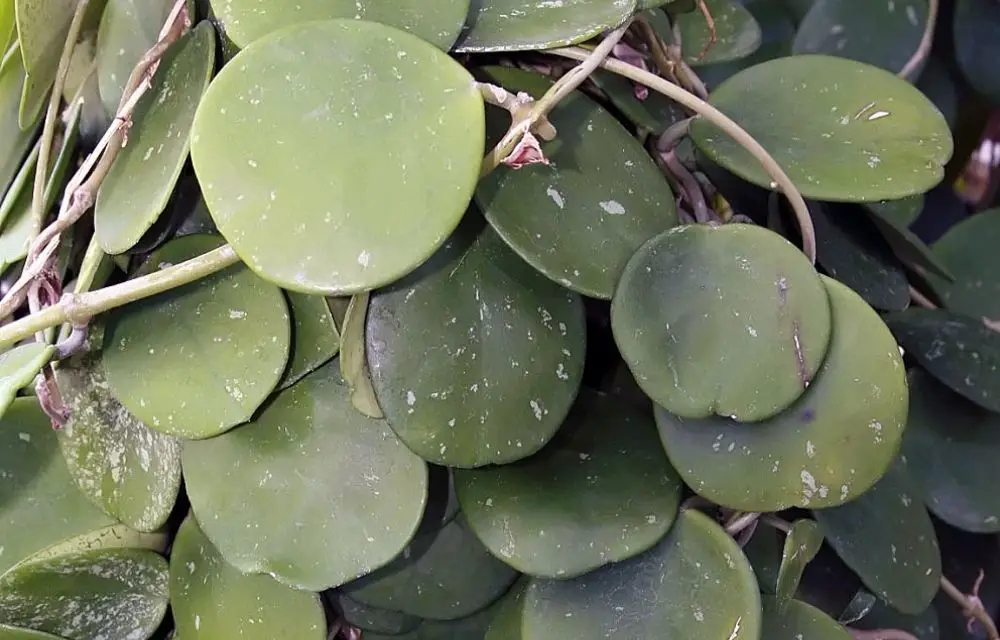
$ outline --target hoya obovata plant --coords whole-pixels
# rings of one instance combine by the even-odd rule
[[[971,153],[959,106],[1000,100],[1000,3],[990,0],[460,0],[0,0],[0,262],[0,408],[0,640],[63,639],[636,640],[951,639],[969,630],[998,638],[976,586],[944,578],[937,530],[1000,533],[1000,276],[1000,210],[977,213],[928,247],[909,228],[926,198]],[[806,571],[820,561],[850,576],[847,597]]]

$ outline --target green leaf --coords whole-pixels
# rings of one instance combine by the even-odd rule
[[[470,615],[496,601],[514,582],[520,574],[493,556],[488,551],[469,529],[460,516],[440,529],[418,535],[404,551],[387,566],[344,587],[343,591],[352,598],[367,605],[393,610],[433,620],[455,620]]]
[[[345,312],[342,325],[343,331],[343,347],[341,352],[340,365],[341,374],[349,388],[352,404],[361,414],[374,419],[381,419],[385,417],[373,387],[368,361],[365,334],[366,322],[370,299],[370,294],[366,292],[352,296]]]
[[[342,584],[388,563],[407,545],[419,524],[427,496],[427,466],[403,446],[384,423],[364,417],[351,407],[347,388],[339,378],[336,360],[320,368],[286,391],[279,393],[253,421],[218,437],[185,443],[182,458],[187,491],[198,523],[229,564],[244,573],[268,573],[289,586],[316,591]]]
[[[140,549],[104,549],[84,552],[23,564],[0,578],[0,608],[7,623],[55,634],[69,640],[93,640],[97,638],[148,638],[159,625],[166,611],[168,602],[168,573],[166,561],[154,552]]]
[[[760,47],[762,40],[761,28],[749,10],[738,0],[706,0],[705,5],[713,17],[715,29],[715,42],[708,47],[712,33],[704,14],[700,11],[695,11],[678,16],[676,23],[685,60],[693,66],[725,62],[742,59],[752,54]]]
[[[1000,467],[995,463],[1000,457],[1000,414],[985,410],[955,393],[920,369],[913,369],[910,374],[911,389],[909,419],[902,445],[902,453],[910,466],[920,472],[911,474],[928,508],[935,516],[957,528],[976,533],[1000,533],[1000,494],[995,490],[1000,484]]]
[[[783,545],[779,537],[778,530],[768,526],[758,526],[750,539],[743,548],[744,553],[751,564],[753,570],[761,592],[765,594],[775,594],[783,555]]]
[[[776,607],[783,612],[795,596],[803,574],[807,565],[818,553],[824,541],[823,532],[813,520],[805,519],[799,519],[794,522],[790,530],[786,535],[783,547],[781,562],[777,577],[776,590]]]
[[[905,311],[886,316],[886,321],[906,353],[919,363],[923,368],[953,390],[990,411],[1000,412],[1000,334],[984,325],[980,320],[939,309],[910,308]]]
[[[170,532],[164,529],[154,532],[140,532],[124,524],[116,523],[63,540],[33,554],[17,565],[62,557],[80,552],[110,549],[145,549],[159,553],[165,552],[170,543]]]
[[[940,288],[943,300],[950,310],[976,318],[1000,319],[1000,280],[996,277],[1000,268],[1000,255],[996,251],[1000,238],[1000,208],[977,213],[952,226],[932,247],[933,254],[955,277],[955,282],[943,284]]]
[[[549,278],[577,292],[600,299],[610,299],[629,257],[648,239],[678,224],[674,196],[662,173],[642,146],[613,116],[581,92],[573,92],[547,116],[560,135],[544,149],[551,164],[529,166],[516,169],[500,166],[478,183],[475,200],[494,229],[516,253]],[[491,67],[484,70],[491,81],[510,91],[524,92],[539,100],[553,83],[543,75],[516,69]],[[510,118],[506,111],[492,107],[488,121],[491,143],[499,141],[509,127]]]
[[[801,22],[797,31],[793,49],[794,54],[824,54],[846,58],[873,65],[897,74],[902,70],[919,47],[927,19],[928,8],[926,0],[885,0],[866,3],[862,9],[854,0],[817,0]]]
[[[531,580],[526,577],[522,576],[503,597],[491,607],[493,615],[485,635],[481,640],[522,640],[521,632],[524,603],[524,597]]]
[[[925,198],[924,193],[901,199],[864,203],[864,207],[872,213],[892,225],[901,228],[907,228],[917,219],[924,207]]]
[[[815,510],[813,514],[827,541],[843,560],[861,579],[868,588],[898,611],[916,615],[930,605],[938,589],[941,576],[941,558],[934,527],[902,460],[898,460],[872,488],[851,502],[834,508]],[[925,472],[914,467],[914,475]]]
[[[1000,77],[996,72],[996,62],[1000,56],[1000,4],[978,0],[956,0],[952,26],[956,60],[959,68],[967,81],[974,89],[995,104],[1000,102]]]
[[[744,422],[770,418],[794,403],[817,373],[829,343],[831,331],[830,306],[822,282],[804,255],[786,239],[764,228],[742,223],[715,227],[696,225],[679,226],[648,241],[629,261],[612,301],[611,320],[615,341],[639,385],[652,400],[674,414],[688,418],[703,418],[714,415],[730,416]]]
[[[405,613],[384,609],[363,604],[343,594],[338,594],[336,600],[338,609],[343,616],[345,621],[367,633],[382,634],[393,636],[405,634],[414,630],[420,625],[422,619]]]
[[[213,0],[212,7],[221,27],[236,46],[241,48],[280,29],[310,21],[336,19],[357,19],[380,23],[409,32],[444,51],[449,50],[459,36],[469,10],[469,0],[437,0],[430,4],[421,0],[301,0],[290,1],[258,0]]]
[[[555,439],[539,453],[517,463],[475,470],[455,471],[456,488],[465,518],[473,531],[494,555],[528,575],[556,578],[575,577],[606,564],[630,558],[652,547],[667,533],[676,516],[680,500],[681,482],[661,450],[652,416],[615,397],[582,389],[574,406]]]
[[[915,234],[905,226],[901,225],[895,216],[886,213],[885,207],[864,207],[881,232],[896,254],[905,264],[920,274],[933,274],[944,278],[949,281],[955,280],[952,275],[935,256],[927,245]]]
[[[865,588],[859,588],[838,617],[837,620],[840,624],[845,625],[853,624],[862,619],[870,613],[877,603],[877,597]]]
[[[16,20],[15,15],[15,0],[0,0],[0,51],[6,52],[8,45],[12,37],[16,37],[15,24]]]
[[[14,401],[0,420],[0,529],[0,547],[0,574],[27,557],[56,543],[113,524],[112,520],[85,498],[77,489],[67,470],[59,449],[56,435],[47,416],[42,412],[35,398],[21,398]]]
[[[61,362],[56,372],[56,380],[65,405],[70,412],[70,419],[59,433],[59,441],[68,469],[76,484],[85,496],[114,518],[140,531],[153,531],[165,524],[176,502],[181,482],[181,444],[177,439],[150,429],[134,416],[113,396],[102,367],[99,348],[95,343],[95,351]],[[91,327],[92,332],[101,330]]]
[[[240,263],[195,282],[119,308],[108,314],[102,359],[107,380],[115,397],[139,420],[162,433],[189,438],[212,437],[248,420],[274,389],[287,365],[290,337],[290,321],[286,302],[280,289],[256,276]],[[216,236],[191,235],[173,240],[154,252],[136,275],[140,276],[210,251],[222,244]]]
[[[0,624],[0,640],[64,640],[56,636],[42,632],[10,626],[5,624]]]
[[[180,527],[172,548],[169,573],[171,610],[177,632],[187,640],[230,638],[238,637],[247,640],[272,640],[276,638],[324,640],[326,636],[326,621],[319,595],[290,588],[265,575],[244,575],[228,564],[205,536],[195,519],[189,515]]]
[[[754,18],[760,29],[761,43],[751,55],[730,62],[716,63],[699,66],[697,71],[699,76],[710,90],[738,72],[766,61],[791,55],[791,50],[796,28],[791,16],[781,2],[774,0],[744,0],[743,4]]]
[[[191,156],[210,212],[222,234],[251,269],[284,288],[305,293],[345,296],[397,281],[431,256],[459,223],[472,196],[484,151],[484,111],[482,98],[471,75],[455,59],[413,35],[376,23],[350,19],[312,22],[280,30],[249,45],[214,78],[198,109],[193,126]],[[337,64],[316,64],[316,60],[336,60]]]
[[[200,100],[209,83],[214,66],[215,46],[214,28],[209,22],[203,21],[169,48],[160,64],[153,87],[136,105],[133,117],[134,125],[129,134],[129,144],[122,149],[101,185],[95,207],[95,233],[104,251],[111,254],[120,254],[133,247],[166,208],[189,153],[191,126]]]
[[[852,208],[813,202],[809,208],[817,242],[817,262],[827,274],[848,286],[857,293],[869,304],[878,309],[900,311],[906,308],[910,302],[909,285],[904,268],[874,223],[863,213]]]
[[[0,69],[0,187],[6,193],[19,170],[28,151],[34,142],[37,126],[22,131],[18,121],[18,113],[22,88],[27,80],[19,50],[15,47],[4,56]]]
[[[324,297],[285,291],[292,319],[292,339],[288,364],[278,388],[286,389],[336,356],[340,348],[340,337],[335,325],[331,311]]]
[[[38,120],[49,91],[55,79],[58,65],[78,0],[15,0],[16,23],[19,47],[25,69],[29,79],[19,106],[19,122],[22,129],[29,129]],[[30,85],[35,85],[31,91],[27,90]]]
[[[0,417],[4,414],[13,402],[16,394],[20,389],[30,384],[42,367],[50,360],[55,350],[50,344],[39,342],[30,342],[19,346],[0,354]]]
[[[917,615],[909,615],[900,613],[882,602],[877,602],[872,611],[851,626],[855,628],[868,630],[887,629],[899,629],[914,635],[919,640],[938,640],[941,636],[941,627],[936,607],[932,605],[928,607],[921,613]]]
[[[110,118],[116,114],[127,82],[136,64],[156,42],[174,4],[174,0],[105,0],[106,4],[102,13],[97,38],[95,56],[100,96],[106,113]],[[153,92],[157,91],[157,85],[162,84],[161,76],[159,71],[153,83]],[[133,133],[141,133],[138,126]]]
[[[776,598],[771,596],[762,596],[763,614],[763,629],[760,637],[769,640],[850,640],[851,637],[847,630],[820,610],[804,602],[796,600],[789,602],[787,608],[781,609]]]
[[[410,449],[428,461],[453,467],[472,467],[510,462],[532,455],[551,439],[570,409],[580,384],[586,350],[584,308],[580,298],[544,277],[517,256],[489,226],[480,231],[472,217],[432,260],[410,277],[373,296],[367,322],[367,347],[374,388],[390,425]]]
[[[598,68],[589,78],[601,90],[606,94],[609,101],[629,120],[637,126],[655,133],[661,132],[674,123],[684,119],[688,116],[679,105],[660,93],[651,91],[645,100],[639,101],[635,95],[635,84],[623,77]],[[551,158],[550,151],[553,145],[548,143],[545,148],[547,156]]]
[[[790,408],[770,420],[746,425],[721,417],[704,420],[684,420],[656,407],[656,417],[665,450],[684,481],[697,493],[722,506],[745,511],[771,512],[799,505],[815,509],[842,505],[867,491],[886,471],[897,451],[907,416],[907,384],[898,345],[878,314],[846,286],[822,276],[829,295],[835,330],[825,360],[807,392]]]
[[[848,59],[819,55],[798,55],[772,60],[744,70],[721,84],[709,95],[711,104],[724,112],[766,148],[804,196],[825,201],[869,201],[901,198],[929,190],[943,178],[943,167],[954,151],[950,131],[941,113],[918,89],[887,71]],[[715,162],[759,186],[769,187],[771,179],[753,156],[717,126],[699,117],[691,125],[692,140]]]
[[[727,638],[733,640],[755,640],[760,637],[760,598],[750,565],[735,542],[716,524],[706,516],[694,510],[683,510],[669,533],[658,545],[641,555],[570,580],[536,579],[530,584],[525,597],[522,630],[523,640],[594,640],[617,637],[639,640]]]
[[[454,50],[460,53],[475,53],[550,49],[583,42],[607,30],[617,27],[638,10],[637,0],[582,0],[526,3],[522,0],[476,0],[471,6],[466,29],[459,38]]]

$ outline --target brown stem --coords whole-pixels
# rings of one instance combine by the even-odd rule
[[[762,514],[755,512],[749,512],[747,513],[739,513],[735,515],[726,523],[725,528],[726,532],[731,536],[735,536],[758,521]]]
[[[712,222],[718,222],[717,218],[708,206],[700,185],[690,172],[677,159],[675,151],[660,154],[666,168],[681,186],[682,193],[692,208],[695,219],[698,223],[706,224]]]
[[[926,309],[936,309],[939,307],[912,285],[909,285],[909,293],[912,300],[917,305]]]
[[[923,34],[921,40],[917,49],[898,74],[898,76],[903,78],[908,79],[929,54],[932,48],[934,33],[936,26],[939,9],[939,0],[928,0],[928,15]]]
[[[984,572],[981,570],[970,594],[964,594],[943,575],[940,580],[941,590],[958,604],[968,621],[968,628],[970,632],[974,621],[978,621],[987,632],[989,640],[1000,640],[1000,635],[994,622],[985,609],[979,597],[978,592],[984,577]]]
[[[783,532],[787,535],[791,530],[791,525],[786,521],[772,514],[763,514],[760,519],[761,521],[770,526]]]

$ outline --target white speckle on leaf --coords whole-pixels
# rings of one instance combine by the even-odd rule
[[[624,215],[626,211],[623,205],[616,201],[612,200],[608,201],[599,202],[600,207],[607,213],[611,215]]]
[[[565,201],[563,197],[558,190],[556,190],[553,186],[549,186],[546,191],[547,194],[553,202],[557,205],[559,209],[563,209],[565,205]]]

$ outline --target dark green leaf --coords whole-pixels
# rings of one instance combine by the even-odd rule
[[[31,95],[32,100],[20,102],[20,120],[21,129],[28,129],[38,118],[50,87],[54,81],[59,61],[78,0],[15,0],[15,7],[18,44],[26,71],[38,88]]]
[[[899,629],[912,634],[919,640],[939,640],[941,629],[936,608],[932,605],[917,615],[909,615],[900,613],[882,602],[877,602],[871,612],[852,625],[854,628],[867,630],[890,629]]]
[[[371,606],[363,604],[343,594],[338,594],[336,601],[345,621],[359,628],[366,633],[381,634],[396,636],[412,631],[420,625],[422,619],[405,613]]]
[[[340,348],[340,337],[333,320],[333,316],[324,297],[290,292],[286,293],[292,320],[292,339],[288,364],[278,388],[284,390],[337,355]]]
[[[981,0],[956,0],[952,23],[955,51],[955,58],[966,79],[976,91],[985,96],[995,104],[1000,102],[1000,76],[996,72],[996,62],[1000,57],[1000,4]]]
[[[801,519],[794,522],[784,541],[781,562],[777,578],[776,593],[777,608],[783,611],[788,603],[794,598],[807,564],[815,557],[823,543],[824,539],[823,533],[813,520]]]
[[[908,228],[916,219],[924,208],[925,196],[920,194],[902,199],[865,203],[864,207],[880,218],[899,228]]]
[[[1000,252],[996,251],[1000,243],[1000,208],[978,213],[963,220],[950,228],[932,247],[933,254],[955,277],[955,282],[942,284],[940,288],[944,302],[949,310],[976,318],[1000,319]]]
[[[762,40],[761,29],[751,12],[738,0],[705,0],[705,5],[713,17],[715,41],[709,46],[713,34],[702,11],[694,11],[680,15],[676,21],[680,34],[684,57],[689,64],[695,66],[739,60],[752,54],[760,47]]]
[[[769,596],[762,596],[763,614],[763,627],[761,638],[768,640],[849,640],[851,637],[846,630],[835,621],[820,610],[804,602],[796,600],[789,602],[787,608],[781,609],[776,598]]]
[[[4,414],[14,400],[16,393],[22,388],[30,384],[41,369],[51,359],[55,348],[44,342],[30,342],[19,346],[0,354],[0,417]]]

